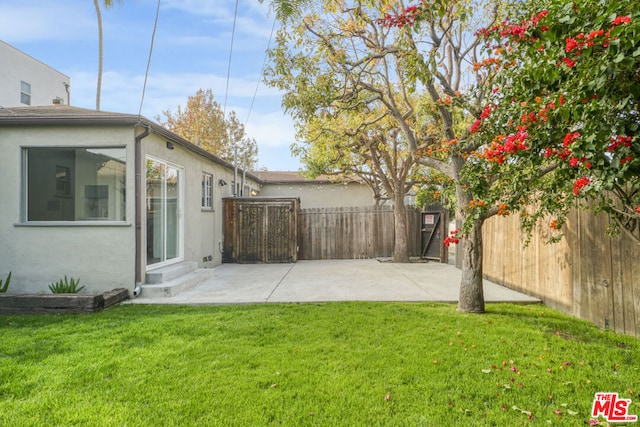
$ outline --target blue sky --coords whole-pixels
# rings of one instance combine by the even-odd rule
[[[142,114],[153,121],[164,109],[174,111],[199,89],[212,89],[217,102],[222,106],[225,98],[235,4],[234,0],[162,0],[153,53]],[[96,15],[92,0],[1,0],[0,5],[0,39],[71,77],[71,105],[95,109],[98,40]],[[269,12],[269,0],[261,4],[256,0],[239,0],[226,108],[228,114],[232,109],[246,126],[247,134],[258,142],[259,150],[259,166],[272,170],[299,170],[299,161],[291,156],[289,147],[294,140],[293,121],[281,110],[281,94],[263,84],[261,72],[275,16]],[[104,39],[104,62],[101,110],[138,114],[158,0],[126,0],[121,4],[114,0],[115,6],[103,11]],[[257,96],[250,114],[249,110],[258,84]]]

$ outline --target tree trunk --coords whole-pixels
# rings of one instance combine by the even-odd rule
[[[100,7],[98,0],[94,0],[94,4],[97,16],[98,26],[99,43],[98,52],[98,74],[97,78],[96,101],[96,110],[100,110],[101,87],[102,83],[103,55],[103,34],[102,19]]]
[[[406,208],[404,202],[404,194],[399,195],[394,197],[394,220],[395,236],[394,243],[393,262],[400,263],[404,263],[409,262],[409,255],[408,240]]]
[[[483,278],[483,253],[482,230],[483,220],[476,220],[468,234],[461,239],[462,261],[462,276],[459,297],[458,311],[469,313],[484,313]]]

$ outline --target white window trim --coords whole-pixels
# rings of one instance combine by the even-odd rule
[[[28,160],[27,151],[30,149],[80,149],[84,148],[89,149],[107,149],[111,148],[118,149],[128,149],[123,145],[80,145],[76,146],[70,145],[60,145],[44,146],[39,145],[35,146],[20,146],[21,160],[21,165],[20,184],[21,188],[20,195],[21,198],[20,203],[19,222],[13,225],[17,227],[127,227],[133,224],[128,220],[129,216],[125,205],[125,220],[88,220],[66,221],[28,221],[28,187],[27,183],[28,177]],[[129,157],[127,152],[126,162],[129,163]],[[129,195],[127,195],[126,203],[129,204]],[[125,189],[127,185],[125,182]]]
[[[214,191],[214,187],[213,183],[214,181],[214,177],[212,173],[204,172],[202,174],[202,185],[205,187],[201,189],[205,192],[204,193],[201,202],[201,209],[204,211],[214,211],[213,201]],[[207,178],[209,178],[209,182],[208,188],[206,184]],[[210,190],[207,195],[207,189]],[[209,202],[207,205],[207,201]]]
[[[150,155],[145,155],[144,164],[149,160],[162,163],[166,166],[169,166],[177,169],[179,173],[179,191],[181,196],[179,202],[178,210],[179,226],[179,230],[180,236],[178,244],[179,255],[177,257],[150,265],[146,263],[146,271],[152,271],[160,268],[179,263],[184,261],[184,253],[185,231],[184,214],[185,192],[185,181],[186,175],[184,167],[161,158]],[[144,198],[146,201],[146,190],[139,196]],[[144,187],[146,188],[146,174]],[[144,216],[146,225],[146,212]],[[145,206],[146,202],[143,202],[143,206]]]

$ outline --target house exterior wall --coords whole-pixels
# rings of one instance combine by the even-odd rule
[[[142,147],[143,163],[147,157],[168,162],[183,169],[183,185],[184,197],[183,204],[184,248],[183,257],[184,261],[196,261],[201,269],[211,267],[222,264],[223,226],[223,210],[222,197],[232,197],[234,175],[233,170],[213,162],[177,144],[173,144],[173,149],[168,149],[165,138],[152,133],[142,141]],[[213,209],[202,209],[202,179],[204,172],[213,176]],[[143,211],[142,242],[147,242],[146,229],[146,218]],[[258,184],[252,180],[247,179],[246,183],[250,188],[259,189]],[[146,256],[143,249],[143,267],[148,270]],[[145,194],[142,194],[142,206],[145,206]]]
[[[346,183],[309,182],[307,183],[294,182],[290,183],[264,183],[260,192],[260,196],[273,197],[296,197],[300,199],[300,205],[301,209],[314,208],[354,207],[363,206],[368,206],[373,204],[373,192],[366,184],[354,182]]]
[[[82,293],[97,293],[121,287],[134,291],[135,280],[135,135],[133,126],[44,126],[5,126],[0,133],[0,147],[4,148],[0,161],[0,174],[3,183],[2,200],[0,204],[0,278],[4,279],[11,270],[13,278],[8,292],[23,293],[49,293],[48,285],[67,275],[80,280],[80,284],[86,286]],[[24,149],[48,147],[123,147],[126,151],[126,201],[124,221],[81,223],[70,221],[26,221],[25,174]],[[183,255],[180,260],[197,262],[199,267],[212,267],[222,263],[223,227],[223,211],[222,198],[232,196],[234,175],[232,168],[217,163],[176,143],[168,150],[166,138],[153,132],[141,142],[142,155],[143,187],[140,197],[142,209],[142,276],[146,270],[146,219],[145,164],[147,158],[157,159],[182,168],[182,179],[183,202],[181,214],[184,226]],[[212,209],[202,209],[202,173],[213,175]],[[246,185],[249,189],[258,190],[259,184],[247,177]],[[76,211],[83,196],[78,189],[75,201]],[[79,177],[86,172],[79,168],[76,173]],[[107,181],[113,177],[101,177]]]
[[[10,107],[25,106],[21,101],[21,80],[31,85],[31,106],[53,105],[53,99],[60,98],[65,106],[69,103],[69,97],[64,84],[70,85],[70,78],[60,72],[37,60],[4,42],[0,40],[0,105],[4,107]]]
[[[83,292],[92,293],[122,287],[133,290],[135,273],[134,180],[134,135],[131,127],[103,127],[34,126],[30,127],[4,127],[0,133],[0,145],[3,149],[3,154],[0,158],[0,175],[3,183],[0,207],[0,277],[4,278],[11,271],[13,277],[8,292],[25,293],[49,293],[48,285],[67,275],[80,280],[80,285],[86,286]],[[23,168],[23,148],[36,147],[126,147],[126,220],[114,222],[109,226],[93,224],[28,224],[24,223]]]

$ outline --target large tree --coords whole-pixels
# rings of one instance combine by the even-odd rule
[[[229,162],[233,162],[235,153],[246,156],[246,166],[248,170],[254,169],[257,163],[257,144],[255,139],[247,137],[244,125],[237,119],[236,114],[232,111],[226,120],[220,105],[215,101],[212,89],[203,90],[199,89],[195,95],[189,97],[184,109],[179,105],[175,113],[169,110],[165,110],[156,119],[168,129],[207,151]],[[238,163],[242,166],[243,162],[241,157]]]
[[[488,216],[505,212],[496,206],[489,209],[481,198],[493,184],[491,177],[465,174],[465,170],[477,160],[471,155],[482,146],[470,130],[470,117],[479,118],[484,114],[481,107],[487,93],[482,74],[470,67],[478,60],[481,39],[473,35],[474,20],[481,20],[490,26],[496,17],[496,2],[438,1],[407,8],[399,1],[382,1],[373,3],[364,1],[347,2],[327,0],[290,15],[284,30],[278,35],[278,46],[272,53],[273,65],[268,74],[268,79],[285,92],[283,104],[300,124],[317,114],[358,109],[364,104],[383,109],[386,116],[392,119],[416,162],[439,171],[455,186],[456,217],[466,225],[463,233],[458,237],[462,243],[462,277],[458,310],[469,312],[484,312],[482,278],[482,225]],[[421,108],[416,103],[413,91],[430,97],[430,108]]]

